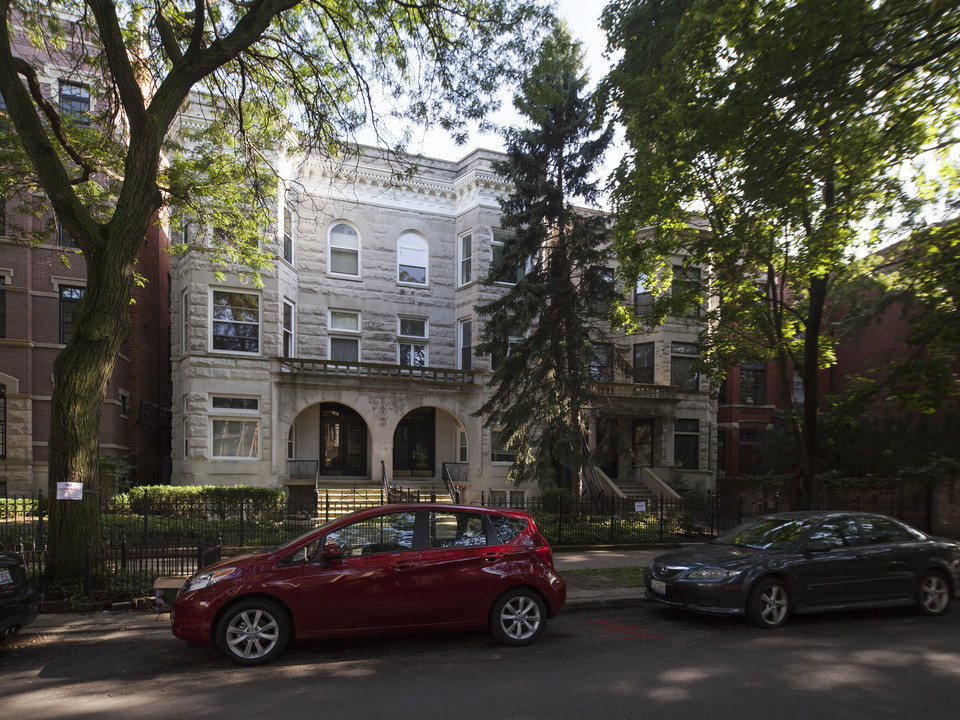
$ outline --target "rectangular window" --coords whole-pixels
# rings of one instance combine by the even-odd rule
[[[213,291],[212,296],[212,348],[215,350],[246,353],[259,353],[260,324],[259,295],[229,291]]]
[[[79,84],[61,81],[59,89],[59,104],[61,112],[64,117],[69,117],[85,125],[89,123],[90,99],[89,89]]]
[[[289,203],[284,206],[283,229],[283,258],[288,263],[293,264],[294,244],[293,218],[294,212],[293,206]]]
[[[739,474],[744,475],[757,475],[761,473],[761,457],[760,450],[761,434],[759,430],[755,429],[741,429],[739,435]]]
[[[213,439],[212,444],[212,453],[214,458],[245,458],[254,459],[258,457],[258,448],[259,420],[225,419],[212,419],[212,426]]]
[[[491,371],[496,371],[507,357],[515,352],[520,346],[523,341],[521,337],[509,337],[505,346],[502,345],[493,351],[490,358],[491,366]]]
[[[336,310],[329,310],[330,347],[330,360],[341,362],[359,362],[360,356],[359,350],[360,346],[360,340],[359,336],[361,326],[360,313],[356,311]],[[354,336],[343,336],[344,332]]]
[[[119,393],[120,407],[120,416],[124,418],[128,417],[129,405],[129,395],[124,393]]]
[[[685,308],[683,314],[689,317],[697,317],[701,315],[701,303],[699,296],[701,273],[700,268],[685,267],[681,265],[674,265],[671,293],[675,297],[682,298]]]
[[[491,462],[505,462],[512,463],[515,458],[515,454],[512,450],[508,450],[505,446],[506,436],[499,430],[491,430]]]
[[[647,314],[652,311],[653,299],[653,294],[648,288],[648,279],[644,276],[640,276],[635,287],[634,304],[634,310],[637,315],[642,315]]]
[[[654,421],[651,417],[650,419],[635,419],[632,424],[632,447],[634,455],[634,464],[638,466],[653,466],[654,428]]]
[[[516,284],[525,274],[526,269],[523,262],[517,262],[500,268],[494,278],[494,282],[506,284]],[[494,231],[492,246],[492,268],[497,268],[502,261],[505,242],[511,238],[508,234],[498,231]]]
[[[295,357],[294,328],[295,308],[294,304],[284,299],[283,305],[282,342],[282,347],[283,357],[288,358]]]
[[[67,344],[74,327],[74,317],[76,309],[84,295],[84,288],[71,286],[59,286],[59,344]]]
[[[766,364],[762,361],[750,361],[741,363],[740,370],[740,404],[761,405],[765,404]]]
[[[296,435],[295,430],[296,426],[292,424],[288,432],[287,443],[287,460],[295,460],[296,456],[295,447],[295,443]]]
[[[422,367],[428,365],[427,346],[425,342],[417,342],[413,339],[425,340],[428,332],[428,322],[426,318],[405,317],[399,316],[398,321],[398,364],[405,366]]]
[[[591,379],[598,382],[612,382],[614,378],[613,357],[613,348],[611,344],[607,343],[593,343],[593,355],[590,362],[589,370]]]
[[[218,416],[211,417],[212,446],[212,457],[217,458],[259,458],[259,399],[255,397],[211,396],[211,411]]]
[[[634,383],[654,384],[655,380],[654,369],[655,371],[654,359],[655,343],[650,342],[648,343],[635,344],[633,348],[633,366],[634,378]]]
[[[181,354],[188,354],[190,346],[189,341],[190,297],[188,292],[182,292],[182,327],[181,350]]]
[[[464,285],[472,281],[472,257],[473,253],[472,244],[472,235],[468,233],[459,237],[458,244],[459,278],[458,285]]]
[[[699,349],[697,344],[673,341],[671,345],[671,384],[684,391],[699,391],[699,375],[695,368],[698,359]]]
[[[67,247],[76,248],[77,244],[73,238],[65,229],[58,219],[57,224],[57,244],[62,247]]]
[[[458,454],[459,462],[466,463],[468,458],[467,451],[468,451],[467,438],[466,432],[461,430],[459,433],[459,452]]]
[[[590,269],[592,285],[597,291],[591,294],[595,299],[590,303],[590,313],[596,315],[602,315],[609,308],[609,298],[615,290],[615,278],[613,269],[604,267],[595,267]]]
[[[472,370],[472,321],[469,319],[461,319],[458,324],[458,364],[460,370]]]
[[[699,465],[699,421],[695,419],[685,419],[679,418],[675,420],[674,437],[674,463],[678,468],[697,469]]]
[[[801,375],[795,371],[793,378],[793,395],[795,404],[799,407],[804,406],[805,400],[804,382]]]

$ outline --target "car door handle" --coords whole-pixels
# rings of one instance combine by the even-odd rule
[[[487,562],[494,562],[502,558],[502,553],[498,552],[493,552],[489,553],[485,553],[482,558]]]
[[[412,561],[399,561],[390,565],[390,568],[394,570],[404,570],[409,569],[415,567],[415,563]]]

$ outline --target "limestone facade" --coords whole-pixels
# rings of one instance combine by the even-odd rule
[[[479,322],[474,307],[503,288],[480,284],[492,260],[500,216],[498,198],[508,191],[489,166],[497,153],[477,149],[458,162],[419,158],[413,173],[397,174],[406,167],[376,151],[366,150],[358,157],[337,162],[311,157],[285,161],[276,228],[265,240],[279,257],[257,288],[238,273],[220,281],[199,253],[189,253],[172,261],[173,480],[179,484],[244,484],[287,488],[292,497],[308,497],[315,487],[378,485],[385,476],[394,485],[442,489],[445,466],[468,503],[535,496],[537,488],[506,485],[509,458],[475,412],[488,396],[489,360],[470,351],[478,341]],[[696,323],[684,318],[671,320],[650,336],[620,338],[628,357],[635,343],[655,343],[654,382],[641,384],[617,375],[596,415],[615,419],[616,432],[628,441],[635,421],[653,424],[647,465],[665,481],[710,486],[715,474],[715,404],[705,380],[689,391],[671,386],[672,342],[696,343]],[[632,481],[639,473],[629,451],[607,466],[614,480]],[[674,459],[677,433],[687,458],[680,469]],[[596,423],[590,441],[596,443],[601,423]]]

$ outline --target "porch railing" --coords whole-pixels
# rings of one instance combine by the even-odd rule
[[[458,369],[422,366],[416,367],[376,363],[312,359],[281,359],[281,372],[293,374],[310,374],[328,377],[353,378],[364,380],[378,379],[387,380],[414,380],[422,382],[461,386],[479,385],[479,380],[474,371]]]

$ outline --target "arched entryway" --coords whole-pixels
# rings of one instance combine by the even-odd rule
[[[368,476],[367,437],[368,433],[366,423],[358,413],[347,406],[336,403],[320,403],[319,408],[319,474],[329,476]]]

